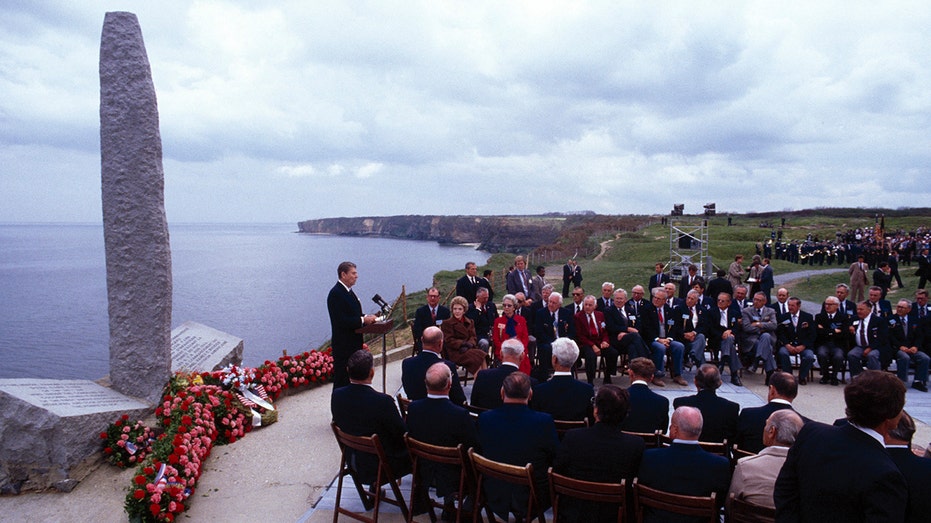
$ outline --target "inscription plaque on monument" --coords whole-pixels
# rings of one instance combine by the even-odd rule
[[[184,371],[197,372],[216,370],[222,368],[231,363],[240,365],[242,360],[243,346],[243,340],[234,336],[201,324],[189,321],[171,331],[171,344],[172,372]]]

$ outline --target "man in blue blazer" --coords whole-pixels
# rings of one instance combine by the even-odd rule
[[[799,385],[806,385],[809,374],[815,360],[814,348],[816,337],[816,330],[814,318],[810,313],[801,310],[801,299],[792,297],[787,300],[788,314],[777,316],[777,335],[779,346],[777,353],[777,358],[783,372],[792,373],[792,365],[791,356],[800,355],[801,361],[798,381]]]
[[[874,314],[868,301],[864,301],[857,305],[856,316],[850,324],[849,328],[852,348],[847,354],[848,366],[852,377],[862,372],[864,362],[869,370],[878,370],[882,368],[883,361],[891,361],[891,354],[889,342],[888,323],[878,316]]]
[[[467,410],[451,402],[449,396],[452,385],[452,373],[444,363],[434,363],[427,371],[425,379],[428,393],[427,397],[412,402],[408,408],[407,425],[410,437],[422,442],[445,447],[455,447],[461,443],[465,449],[478,446],[477,430],[473,421]],[[458,467],[421,460],[419,468],[424,486],[435,485],[437,495],[444,498],[448,507],[447,512],[451,512],[454,495],[458,491],[460,471]]]
[[[652,433],[659,430],[665,434],[668,424],[669,400],[649,389],[648,383],[654,379],[655,366],[649,358],[634,358],[630,363],[628,372],[631,382],[628,392],[630,396],[630,409],[622,425],[623,430],[631,432]]]
[[[449,368],[452,374],[452,386],[450,397],[454,404],[461,405],[467,401],[460,383],[455,364],[442,358],[443,332],[439,327],[431,326],[424,330],[422,339],[423,345],[421,352],[402,361],[402,385],[406,395],[409,399],[414,400],[425,398],[428,392],[425,380],[428,368],[435,363],[442,362]]]
[[[411,471],[410,461],[403,438],[406,428],[394,401],[390,396],[376,391],[371,386],[374,374],[373,359],[370,352],[359,350],[350,356],[348,366],[349,385],[333,390],[331,398],[331,411],[333,420],[342,431],[354,436],[370,436],[377,433],[387,456],[392,471],[398,479]],[[376,480],[378,461],[375,456],[367,454],[358,454],[352,460],[360,482],[369,486]]]
[[[355,352],[362,349],[363,343],[363,335],[355,331],[376,321],[376,316],[363,314],[361,303],[352,290],[352,286],[356,283],[358,276],[356,265],[347,261],[339,264],[338,269],[338,276],[339,280],[329,292],[327,299],[327,307],[332,329],[331,340],[333,359],[333,390],[349,384],[349,378],[346,366],[351,355]]]
[[[722,383],[720,373],[715,365],[709,364],[702,364],[696,374],[694,382],[698,391],[696,395],[676,398],[673,402],[674,408],[685,406],[695,407],[702,413],[703,427],[699,440],[709,442],[722,442],[726,439],[731,443],[736,435],[738,417],[740,406],[736,403],[716,395],[716,391]]]
[[[701,448],[698,443],[703,425],[702,413],[696,408],[684,406],[674,410],[670,427],[670,435],[673,440],[669,447],[645,450],[638,474],[638,482],[646,486],[670,493],[693,496],[708,496],[714,492],[719,505],[723,505],[730,483],[731,473],[729,461],[725,457],[709,453]],[[644,522],[661,522],[694,521],[694,518],[685,517],[658,510],[644,510]]]
[[[898,423],[905,401],[905,386],[896,376],[882,371],[867,370],[852,380],[844,389],[848,424],[834,427],[814,422],[808,423],[802,428],[789,452],[775,484],[776,522],[875,521],[905,521],[908,499],[906,480],[884,446],[884,439]],[[922,514],[923,520],[927,520],[927,514]]]
[[[579,357],[579,350],[577,344],[572,339],[563,337],[555,340],[552,344],[552,363],[555,368],[555,374],[549,381],[537,384],[533,388],[533,396],[530,407],[535,410],[551,414],[555,420],[580,421],[591,415],[591,402],[594,395],[594,389],[592,385],[575,379],[572,369]]]
[[[479,442],[483,456],[495,461],[522,466],[528,463],[533,464],[533,471],[540,511],[549,506],[547,471],[553,460],[558,442],[554,421],[550,414],[533,411],[528,406],[532,393],[530,377],[515,371],[505,378],[501,387],[502,405],[492,410],[481,413],[478,419]],[[518,520],[530,520],[534,516],[525,514],[529,493],[527,489],[489,478],[484,481],[483,490],[488,503],[494,513],[506,519],[509,513],[514,513]]]
[[[713,356],[720,354],[720,360],[719,368],[723,369],[725,365],[730,368],[731,383],[737,386],[743,386],[738,373],[742,367],[736,344],[737,338],[740,332],[742,313],[739,307],[732,306],[731,296],[725,293],[720,293],[716,298],[716,306],[711,307],[704,316],[705,323],[704,330],[708,347]]]
[[[798,385],[794,375],[777,371],[771,377],[768,390],[767,404],[759,407],[751,407],[745,408],[738,414],[737,431],[734,441],[738,446],[742,450],[758,454],[765,446],[762,441],[767,418],[776,410],[787,409],[792,409],[792,401],[796,398],[798,391]],[[803,417],[804,422],[810,421]]]

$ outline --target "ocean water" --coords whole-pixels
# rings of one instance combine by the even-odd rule
[[[283,349],[292,354],[319,346],[331,335],[325,300],[336,279],[336,266],[346,259],[357,264],[360,277],[355,289],[366,312],[377,312],[377,306],[369,299],[377,292],[390,303],[400,295],[403,284],[410,293],[430,286],[435,271],[461,269],[469,260],[482,264],[488,255],[467,246],[442,246],[432,242],[296,234],[296,224],[264,225],[184,224],[169,226],[172,257],[173,293],[172,327],[193,320],[244,339],[244,363],[253,366],[280,356]],[[72,379],[96,379],[108,374],[109,342],[104,242],[101,224],[0,224],[0,378],[22,377]]]

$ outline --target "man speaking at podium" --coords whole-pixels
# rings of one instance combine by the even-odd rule
[[[358,276],[356,265],[348,261],[344,261],[338,265],[338,276],[339,280],[330,291],[327,298],[327,305],[332,329],[331,340],[332,352],[334,360],[333,375],[333,390],[349,384],[349,377],[347,367],[349,357],[355,352],[363,348],[363,335],[354,331],[376,322],[376,316],[371,314],[363,314],[361,302],[352,290],[352,286],[356,283]]]

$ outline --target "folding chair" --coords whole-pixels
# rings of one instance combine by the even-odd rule
[[[567,431],[578,428],[584,428],[589,426],[588,418],[584,418],[583,420],[554,420],[555,425],[558,438],[561,441]]]
[[[487,504],[486,496],[483,490],[483,483],[486,478],[490,478],[520,486],[525,487],[529,490],[528,500],[526,510],[526,521],[536,518],[542,523],[546,523],[544,513],[539,507],[538,498],[533,478],[533,465],[529,463],[522,467],[493,461],[478,454],[473,449],[469,449],[468,454],[474,470],[476,481],[475,507],[473,513],[473,523],[477,523],[481,520],[480,511],[484,508],[489,521],[496,522],[495,516],[492,510]]]
[[[703,518],[709,523],[719,523],[719,511],[717,505],[715,492],[707,497],[681,495],[650,488],[640,484],[637,477],[633,479],[634,507],[638,523],[642,523],[645,508],[649,508],[696,518]]]
[[[643,439],[645,444],[645,449],[656,448],[661,446],[660,440],[660,436],[662,436],[662,432],[658,430],[652,433],[646,433],[626,431],[621,431],[627,434],[639,437]]]
[[[474,483],[471,472],[467,451],[461,443],[456,447],[448,447],[432,445],[415,439],[405,433],[404,439],[411,457],[413,473],[411,491],[411,504],[407,523],[413,522],[414,496],[420,489],[426,494],[429,486],[422,483],[420,468],[422,459],[437,464],[457,466],[460,470],[457,497],[456,523],[461,523],[461,516],[465,497]],[[431,522],[435,522],[437,518],[434,508],[444,508],[444,504],[431,500],[429,509]]]
[[[622,479],[620,483],[603,483],[587,481],[572,478],[553,472],[552,466],[548,470],[553,516],[553,520],[559,522],[559,513],[560,497],[565,496],[589,502],[618,504],[617,522],[622,523],[626,517],[627,503],[626,482]]]
[[[377,434],[370,436],[355,436],[344,433],[333,421],[331,426],[341,451],[340,468],[338,478],[336,501],[336,508],[332,522],[336,523],[340,513],[365,523],[377,523],[381,501],[400,507],[405,519],[410,515],[399,486],[400,478],[395,476],[389,464]],[[378,465],[375,481],[371,488],[372,492],[366,491],[358,477],[358,472],[353,469],[353,461],[350,455],[351,451],[373,455],[378,459]],[[366,511],[374,509],[374,515],[370,518],[361,513],[356,513],[340,507],[343,480],[346,475],[350,475]],[[385,483],[389,484],[395,498],[383,497],[380,486]]]
[[[765,506],[752,503],[731,493],[727,504],[728,508],[727,519],[728,523],[774,523],[775,519],[775,509]]]

